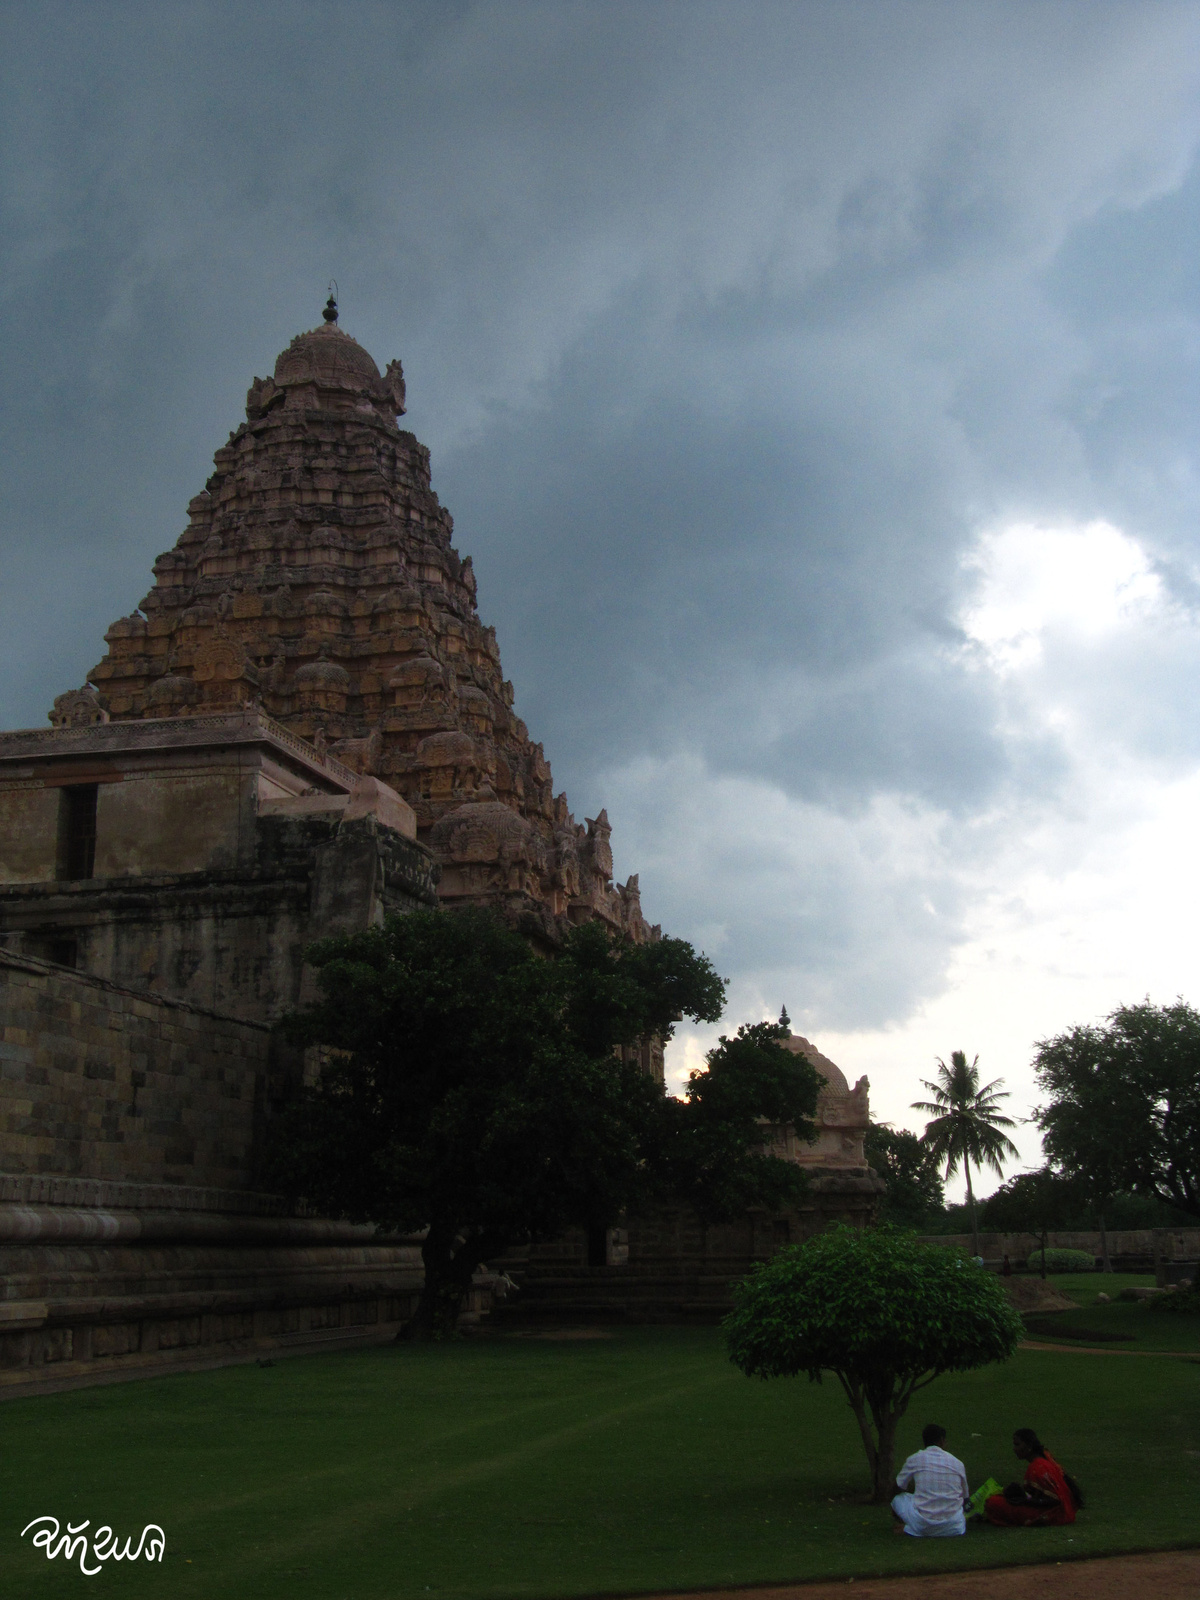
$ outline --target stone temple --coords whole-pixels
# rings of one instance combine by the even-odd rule
[[[332,298],[322,326],[294,338],[267,379],[253,379],[243,422],[216,453],[212,478],[189,505],[190,521],[176,545],[155,561],[155,584],[134,612],[109,627],[108,651],[83,688],[58,697],[50,718],[55,731],[0,737],[0,776],[27,787],[0,795],[0,824],[11,838],[0,887],[0,932],[17,951],[71,961],[92,974],[268,1022],[303,998],[302,947],[320,934],[354,927],[419,902],[491,904],[548,949],[573,924],[596,917],[639,942],[659,935],[642,917],[637,877],[615,884],[607,813],[578,824],[553,786],[549,762],[513,709],[513,687],[503,678],[495,633],[478,619],[472,566],[451,545],[452,521],[431,489],[429,451],[397,424],[406,396],[399,361],[380,373],[369,353],[338,327]],[[93,854],[83,874],[66,859],[81,829]],[[661,1077],[661,1049],[646,1046],[646,1067]]]
[[[553,939],[567,924],[597,916],[639,941],[649,936],[639,905],[637,878],[614,886],[607,815],[576,824],[564,794],[554,795],[550,764],[513,710],[513,686],[503,678],[494,629],[479,621],[471,557],[461,558],[451,543],[452,519],[430,487],[430,452],[396,422],[405,410],[405,385],[398,360],[381,375],[369,354],[338,326],[332,300],[323,326],[294,338],[268,379],[255,379],[247,397],[246,419],[215,454],[215,473],[189,506],[190,522],[174,548],[155,562],[155,585],[136,611],[109,628],[107,656],[90,674],[99,710],[113,720],[186,717],[254,705],[296,735],[361,774],[379,778],[402,796],[415,815],[417,836],[439,863],[439,899],[498,902]]]
[[[174,548],[157,558],[151,592],[106,634],[108,649],[85,685],[56,699],[47,728],[0,734],[0,1384],[105,1361],[153,1366],[204,1345],[232,1349],[373,1335],[406,1317],[420,1280],[417,1246],[345,1224],[287,1215],[282,1202],[255,1189],[255,1155],[274,1108],[309,1067],[281,1045],[270,1024],[312,993],[305,945],[422,905],[490,904],[548,953],[571,926],[595,918],[639,943],[661,936],[642,916],[637,878],[615,883],[607,814],[577,823],[513,703],[493,631],[479,620],[471,561],[453,549],[451,519],[431,489],[429,452],[396,422],[406,405],[399,361],[384,370],[339,326],[332,298],[320,327],[294,338],[267,379],[253,379],[243,421],[228,438]],[[656,1275],[716,1282],[782,1238],[769,1218],[699,1246],[685,1218],[601,1240],[567,1242],[526,1263],[531,1279],[572,1263],[584,1272],[639,1271],[651,1299]],[[831,1190],[817,1211],[866,1217],[876,1192],[861,1156],[866,1084],[851,1093],[830,1077],[820,1145],[787,1151]],[[661,1046],[641,1046],[642,1069],[662,1080]]]

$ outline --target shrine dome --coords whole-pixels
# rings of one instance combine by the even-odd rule
[[[170,702],[189,698],[196,694],[198,686],[191,677],[172,673],[161,677],[152,683],[149,689],[149,698],[155,702]]]
[[[444,686],[445,674],[440,664],[426,652],[420,654],[404,659],[393,669],[388,679],[388,686],[392,688],[419,686],[434,680]]]
[[[477,760],[477,752],[471,739],[464,733],[458,730],[448,730],[428,736],[420,741],[415,754],[418,763],[426,767],[474,764]]]
[[[320,327],[296,336],[276,360],[273,379],[280,386],[311,382],[326,388],[379,389],[382,383],[381,375],[374,361],[367,351],[333,322],[328,322]]]
[[[449,860],[457,862],[488,862],[505,857],[530,859],[540,855],[539,842],[531,823],[514,809],[493,797],[465,803],[446,813],[434,825],[431,836],[433,846]],[[478,793],[492,795],[488,788]]]
[[[296,672],[292,681],[297,688],[309,689],[313,688],[324,689],[347,694],[352,686],[349,674],[339,664],[327,659],[323,651],[321,657],[302,666]]]
[[[782,1042],[782,1047],[794,1054],[803,1054],[826,1080],[831,1090],[840,1095],[849,1095],[850,1091],[848,1082],[840,1068],[822,1053],[804,1037],[792,1034]]]

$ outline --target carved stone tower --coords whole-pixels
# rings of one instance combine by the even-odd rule
[[[492,903],[536,923],[551,940],[571,923],[597,916],[639,941],[657,935],[642,919],[636,878],[614,885],[607,815],[576,824],[564,795],[554,796],[549,762],[513,709],[513,687],[503,679],[494,630],[478,620],[472,564],[451,546],[452,520],[431,489],[429,451],[395,421],[405,410],[405,384],[398,360],[381,375],[370,355],[339,327],[332,297],[322,326],[296,337],[278,359],[272,377],[252,381],[244,421],[215,454],[213,476],[189,505],[190,522],[175,546],[155,561],[155,585],[137,609],[108,629],[108,654],[89,676],[99,696],[93,715],[115,721],[225,713],[252,702],[297,736],[399,791],[416,813],[419,835],[441,864],[440,898]]]

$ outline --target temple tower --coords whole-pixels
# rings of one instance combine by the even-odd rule
[[[53,715],[116,721],[222,714],[250,705],[358,773],[378,777],[400,793],[416,813],[418,836],[439,862],[441,899],[495,904],[552,940],[571,924],[597,916],[639,941],[657,935],[642,918],[636,877],[614,885],[607,815],[576,824],[563,794],[554,795],[549,762],[513,709],[513,688],[503,677],[495,632],[478,618],[473,564],[451,545],[452,520],[431,488],[429,451],[396,423],[405,410],[405,384],[398,360],[381,373],[369,353],[339,327],[332,296],[320,327],[294,338],[267,379],[253,379],[243,421],[214,456],[214,473],[189,506],[190,522],[176,544],[154,563],[155,585],[137,609],[107,630],[108,654],[89,675],[96,697],[74,691]]]

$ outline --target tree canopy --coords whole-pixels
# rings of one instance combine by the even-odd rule
[[[806,1183],[804,1170],[764,1149],[764,1124],[793,1127],[801,1139],[811,1139],[816,1131],[813,1119],[823,1078],[807,1058],[779,1048],[788,1035],[787,1024],[762,1023],[740,1026],[734,1038],[720,1037],[717,1046],[707,1053],[705,1069],[691,1072],[684,1100],[663,1097],[647,1145],[656,1194],[688,1202],[705,1221],[729,1220],[753,1204],[777,1209],[797,1199]]]
[[[942,1222],[944,1211],[944,1194],[937,1156],[923,1140],[913,1133],[879,1124],[871,1124],[864,1139],[864,1149],[869,1166],[883,1178],[887,1187],[880,1211],[880,1220],[902,1228],[934,1230]]]
[[[1133,1230],[1185,1226],[1191,1223],[1185,1214],[1151,1196],[1121,1191],[1099,1203],[1090,1191],[1050,1166],[1017,1175],[998,1187],[993,1193],[979,1204],[980,1227],[995,1232],[1038,1232],[1043,1226],[1052,1231]],[[1040,1183],[1045,1173],[1052,1181],[1038,1192],[1035,1214],[1029,1203],[1033,1179]]]
[[[723,1324],[731,1360],[749,1376],[768,1378],[803,1375],[818,1383],[827,1371],[838,1377],[858,1424],[871,1471],[873,1499],[881,1504],[894,1494],[894,1446],[897,1425],[913,1395],[947,1372],[964,1371],[1012,1356],[1023,1326],[997,1279],[955,1253],[886,1228],[862,1231],[839,1227],[785,1250],[751,1273],[736,1292],[734,1308]]]
[[[1001,1176],[1004,1158],[1019,1157],[1019,1150],[1001,1130],[1016,1124],[1000,1110],[999,1102],[1010,1096],[999,1088],[1002,1078],[981,1086],[977,1055],[969,1064],[964,1051],[954,1050],[949,1066],[939,1058],[936,1080],[924,1080],[924,1086],[932,1093],[933,1100],[913,1103],[913,1108],[931,1114],[932,1118],[925,1128],[924,1141],[937,1160],[945,1162],[947,1180],[962,1165],[971,1217],[974,1254],[979,1254],[977,1214],[971,1175],[971,1162],[979,1169],[986,1164]]]
[[[1049,1230],[1065,1225],[1058,1219],[1079,1212],[1084,1195],[1077,1183],[1044,1166],[1037,1170],[1016,1175],[996,1191],[983,1203],[982,1216],[985,1227],[1006,1233],[1034,1233],[1040,1237],[1041,1276],[1047,1276],[1046,1255]]]
[[[1167,1007],[1144,1003],[1115,1009],[1104,1026],[1077,1026],[1037,1045],[1034,1062],[1038,1084],[1048,1098],[1033,1118],[1042,1130],[1045,1150],[1055,1168],[1084,1187],[1100,1209],[1123,1189],[1152,1198],[1191,1217],[1200,1216],[1200,1014],[1181,1000]]]
[[[799,1122],[816,1102],[809,1063],[798,1063],[758,1026],[720,1043],[678,1102],[617,1050],[654,1033],[668,1039],[680,1015],[713,1022],[722,1009],[723,984],[708,961],[679,939],[637,946],[593,922],[573,931],[555,959],[544,959],[490,912],[473,909],[409,913],[373,930],[326,940],[308,952],[320,980],[320,1000],[286,1024],[293,1040],[325,1047],[321,1077],[278,1116],[271,1130],[267,1178],[326,1213],[414,1231],[424,1230],[425,1292],[412,1332],[426,1334],[452,1329],[475,1268],[518,1241],[615,1221],[626,1207],[675,1192],[712,1214],[794,1193],[798,1169],[761,1153],[761,1118]]]

